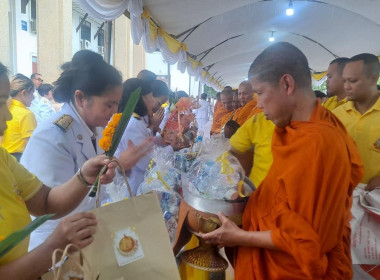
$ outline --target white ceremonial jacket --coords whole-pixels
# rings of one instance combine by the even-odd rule
[[[97,128],[97,135],[96,137],[97,149],[96,153],[90,137],[89,130],[74,110],[69,104],[64,104],[61,111],[37,126],[28,142],[21,159],[21,164],[25,166],[30,172],[34,174],[46,185],[52,188],[60,185],[71,179],[86,160],[104,152],[98,145],[101,135],[102,128]],[[51,234],[58,224],[60,220],[49,220],[42,225],[31,234],[29,250],[33,249],[45,241],[47,237]],[[70,214],[86,211],[95,207],[95,199],[86,196],[79,206]],[[65,117],[65,121],[61,120]]]
[[[148,116],[142,117],[140,118],[132,116],[124,133],[115,154],[116,157],[120,157],[121,153],[128,148],[128,140],[131,140],[134,145],[140,145],[147,137],[152,136],[152,131],[148,128],[149,124]],[[144,175],[147,168],[152,159],[152,155],[148,154],[139,160],[135,166],[128,172],[129,183],[131,187],[133,194],[136,195],[137,190],[140,185],[144,180]],[[165,148],[165,152],[169,153],[173,153],[173,149],[170,145]]]
[[[34,114],[36,118],[38,124],[40,124],[43,120],[47,119],[56,113],[53,107],[51,102],[46,98],[41,96],[37,96],[32,102],[31,106],[29,108]]]

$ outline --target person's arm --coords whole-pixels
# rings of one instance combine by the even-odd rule
[[[210,243],[216,245],[220,248],[227,246],[228,247],[242,246],[245,247],[256,247],[275,250],[280,250],[274,244],[271,237],[271,231],[246,231],[238,227],[235,223],[219,212],[218,215],[219,218],[222,223],[221,227],[216,230],[206,234],[200,234],[201,238],[207,242],[205,243]]]
[[[80,248],[83,248],[90,244],[93,240],[92,236],[95,232],[95,227],[97,223],[94,213],[79,213],[74,215],[67,217],[61,221],[56,229],[46,241],[38,247],[21,257],[9,263],[0,266],[0,279],[25,280],[35,280],[46,272],[52,265],[52,254],[56,248],[64,249],[67,244],[74,244]]]
[[[32,215],[38,216],[50,213],[54,213],[57,215],[53,218],[59,218],[66,215],[76,208],[83,199],[89,193],[89,187],[80,180],[76,174],[69,181],[59,186],[52,189],[44,185],[32,198],[26,201],[27,208]],[[104,165],[108,165],[108,169],[106,173],[102,175],[101,182],[104,184],[110,183],[115,174],[115,163],[110,163],[110,161],[105,155],[101,155],[88,160],[81,168],[81,173],[84,180],[91,184],[95,183],[97,177],[101,169]]]
[[[380,188],[380,175],[378,176],[376,176],[370,179],[366,187],[365,188],[366,191],[371,191],[377,188]]]

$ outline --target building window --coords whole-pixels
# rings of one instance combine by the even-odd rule
[[[90,22],[85,20],[81,26],[81,38],[82,40],[86,40],[90,42],[91,42],[91,24]],[[82,20],[82,18],[80,18],[80,23]]]
[[[30,3],[31,3],[30,10],[30,16],[31,20],[36,20],[36,0],[31,0]]]
[[[100,46],[104,47],[104,31],[105,30],[101,29],[98,34],[98,46]]]
[[[37,73],[38,71],[38,61],[37,56],[32,56],[32,73]]]

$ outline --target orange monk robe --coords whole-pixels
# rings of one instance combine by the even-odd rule
[[[245,121],[252,117],[254,115],[262,111],[257,106],[257,95],[255,94],[254,98],[243,107],[237,109],[234,115],[233,120],[235,121],[241,126],[243,125]]]
[[[221,101],[217,101],[214,106],[214,113],[219,110],[223,108],[223,105]]]
[[[242,112],[243,107],[238,107],[240,108],[236,109],[232,118],[232,120],[237,122],[237,120],[239,117],[241,110]]]
[[[210,131],[212,134],[216,134],[220,133],[221,130],[225,124],[231,117],[234,111],[225,109],[223,105],[214,111],[213,120],[212,126]]]
[[[350,228],[349,224],[352,192],[363,176],[364,171],[359,152],[340,121],[331,113],[318,103],[308,122],[294,121],[284,128],[276,128],[272,140],[273,163],[266,177],[258,189],[250,197],[243,215],[243,229],[247,231],[271,231],[271,240],[281,250],[272,250],[253,247],[239,247],[235,273],[236,280],[268,279],[352,279],[352,268],[350,252]]]

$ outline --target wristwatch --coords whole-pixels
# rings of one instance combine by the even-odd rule
[[[79,168],[76,174],[76,176],[78,179],[82,184],[83,185],[90,188],[93,184],[87,182],[84,178],[81,172],[81,168]]]

